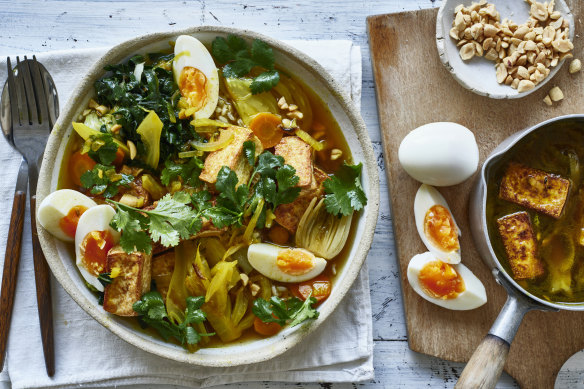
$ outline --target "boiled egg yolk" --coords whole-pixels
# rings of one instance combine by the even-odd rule
[[[93,231],[86,235],[81,244],[81,256],[83,266],[92,275],[97,276],[105,271],[107,256],[110,249],[115,245],[113,235],[108,231]]]
[[[425,293],[432,297],[446,300],[455,298],[465,290],[465,286],[464,281],[452,265],[439,261],[434,261],[426,263],[419,273],[418,278]]]
[[[193,67],[185,66],[181,72],[178,85],[182,95],[187,99],[190,108],[193,108],[197,110],[201,109],[206,104],[207,98],[207,79],[204,73]]]
[[[308,273],[314,266],[313,257],[308,253],[302,250],[284,249],[279,252],[277,257],[276,264],[281,271],[287,274],[296,276]]]
[[[424,221],[424,233],[431,243],[445,251],[455,251],[460,248],[458,239],[457,228],[451,215],[447,208],[441,205],[435,204],[426,213]]]
[[[78,223],[80,217],[88,208],[82,205],[78,205],[71,208],[67,215],[61,218],[59,222],[59,226],[64,233],[74,239]]]

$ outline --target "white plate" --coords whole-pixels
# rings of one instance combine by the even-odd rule
[[[463,87],[481,95],[497,99],[508,99],[524,97],[536,91],[552,79],[562,66],[565,60],[560,61],[556,67],[552,68],[550,74],[544,80],[529,91],[521,93],[507,85],[497,83],[494,62],[487,60],[483,57],[475,57],[466,62],[461,59],[455,42],[449,35],[454,17],[454,10],[459,4],[470,5],[479,0],[443,0],[437,16],[436,29],[436,41],[441,62]],[[494,3],[500,15],[501,21],[506,18],[520,24],[526,21],[529,16],[530,5],[523,0],[488,0],[489,3]],[[560,11],[563,17],[570,22],[569,36],[573,42],[574,36],[574,22],[572,13],[564,0],[556,0],[555,10]]]

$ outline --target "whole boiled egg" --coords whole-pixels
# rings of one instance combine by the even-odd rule
[[[317,276],[325,269],[327,262],[325,259],[317,257],[309,251],[301,248],[285,248],[270,244],[264,243],[257,243],[249,246],[247,255],[250,265],[260,273],[265,276],[273,280],[288,283],[293,283],[305,281],[313,278]]]
[[[479,156],[479,150],[473,133],[465,127],[456,123],[446,122],[436,122],[427,124],[417,128],[410,132],[401,142],[398,153],[400,163],[406,172],[413,178],[425,184],[436,186],[447,186],[459,184],[473,175],[478,168]]]
[[[209,118],[213,113],[218,103],[219,89],[219,81],[218,72],[212,57],[204,45],[194,37],[186,35],[180,35],[175,42],[174,51],[173,72],[175,81],[182,95],[187,102],[190,109],[194,114],[196,119],[203,118]]]
[[[45,197],[39,206],[37,213],[37,219],[44,228],[57,238],[64,241],[73,242],[74,240],[79,219],[86,210],[97,205],[92,199],[81,193],[74,190],[66,189],[62,189],[54,192]]]
[[[98,280],[99,274],[105,272],[108,251],[120,241],[120,233],[111,228],[110,223],[115,213],[114,209],[111,206],[104,204],[89,209],[80,217],[75,237],[76,264],[85,280],[99,291],[103,291],[104,287]]]
[[[468,310],[477,308],[486,303],[487,299],[485,288],[482,283],[467,267],[462,264],[451,265],[440,261],[430,252],[416,255],[412,258],[407,269],[407,274],[408,280],[413,289],[423,298],[435,304],[451,310]]]
[[[434,187],[422,183],[416,194],[414,201],[414,209],[415,223],[419,234],[423,242],[429,251],[437,258],[444,262],[455,264],[461,262],[460,244],[459,240],[460,230],[457,225],[450,209],[445,199]]]

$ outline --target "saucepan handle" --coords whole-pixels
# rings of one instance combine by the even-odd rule
[[[536,308],[523,298],[518,298],[513,294],[509,294],[508,298],[495,322],[487,335],[474,352],[462,373],[455,387],[458,389],[477,388],[486,389],[495,387],[504,367],[509,351],[510,345],[526,312]]]

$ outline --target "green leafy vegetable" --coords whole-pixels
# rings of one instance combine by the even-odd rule
[[[97,278],[98,280],[104,287],[112,283],[113,282],[113,278],[111,278],[111,273],[107,272],[103,272],[105,273],[100,273]]]
[[[214,334],[200,334],[191,326],[192,324],[203,323],[206,319],[206,315],[200,308],[204,304],[205,300],[204,296],[186,298],[186,308],[183,321],[178,324],[173,323],[168,317],[162,296],[157,291],[152,291],[143,295],[142,298],[133,305],[134,311],[141,315],[141,320],[146,324],[154,328],[166,341],[173,337],[183,344],[193,345],[198,343],[202,336],[208,336]]]
[[[257,165],[252,174],[250,181],[251,182],[257,174],[260,178],[254,188],[254,198],[262,197],[267,201],[272,203],[274,209],[281,204],[286,204],[295,200],[298,196],[301,188],[295,187],[299,180],[295,170],[291,165],[284,165],[284,161],[283,157],[275,155],[265,150],[259,157]]]
[[[255,67],[260,67],[266,70],[254,78],[250,86],[251,94],[257,94],[268,91],[278,84],[279,80],[279,75],[278,71],[274,69],[275,61],[273,50],[268,44],[258,39],[253,40],[250,50],[246,41],[241,38],[234,35],[229,35],[226,39],[222,37],[216,37],[212,44],[212,54],[218,62],[225,65],[223,68],[223,75],[227,78],[237,78],[245,76]]]
[[[96,162],[103,165],[111,165],[115,159],[118,148],[118,146],[114,140],[113,136],[109,133],[102,133],[99,135],[90,137],[86,142],[87,154]]]
[[[362,164],[354,165],[348,165],[345,161],[338,171],[332,176],[323,182],[326,194],[325,199],[325,203],[326,209],[330,214],[348,216],[354,211],[360,211],[367,203],[367,198],[361,186],[361,176]]]
[[[254,142],[250,140],[249,141],[245,141],[243,144],[243,148],[244,154],[250,166],[254,166],[255,164],[255,152],[256,146]]]
[[[269,301],[261,298],[256,299],[253,304],[252,313],[265,323],[275,322],[282,326],[289,322],[291,327],[295,326],[307,320],[318,318],[319,313],[313,306],[317,300],[310,295],[304,302],[296,297],[285,300],[283,300],[276,296],[272,296]]]
[[[106,198],[111,198],[117,195],[120,186],[128,187],[135,178],[131,175],[116,173],[114,166],[107,166],[100,164],[96,164],[93,169],[83,173],[80,179],[83,187],[90,190],[91,193],[97,195],[102,195]]]
[[[198,157],[193,157],[186,162],[181,164],[172,162],[170,159],[165,162],[165,167],[161,173],[161,180],[162,184],[167,185],[178,177],[182,178],[183,183],[193,187],[199,187],[201,183],[199,176],[204,166],[202,161]]]

